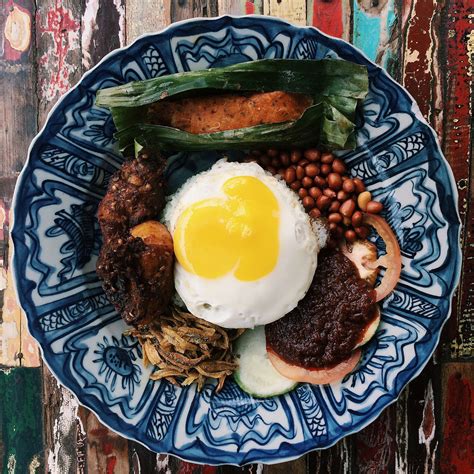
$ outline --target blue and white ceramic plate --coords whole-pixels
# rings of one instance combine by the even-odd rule
[[[226,16],[215,19],[201,19],[177,23],[162,32],[141,37],[129,47],[112,52],[59,101],[50,114],[45,126],[31,145],[28,161],[18,182],[14,199],[14,274],[19,300],[27,315],[30,331],[40,344],[46,362],[61,383],[68,388],[111,429],[160,453],[170,453],[191,461],[208,464],[261,462],[274,463],[292,459],[314,449],[325,448],[370,423],[424,367],[438,342],[442,326],[449,316],[452,294],[458,280],[460,260],[457,194],[451,170],[441,153],[432,129],[426,124],[411,96],[382,70],[346,42],[326,36],[314,28],[296,27],[277,19],[254,16],[236,18]],[[318,59],[335,56],[368,66],[371,87],[359,117],[358,149],[345,155],[354,175],[363,179],[374,196],[384,204],[384,215],[399,238],[403,259],[403,269],[397,289],[383,302],[382,323],[374,339],[365,348],[361,365],[341,382],[326,386],[301,385],[290,394],[259,401],[243,392],[230,380],[221,393],[215,394],[210,383],[199,395],[193,386],[184,390],[166,383],[149,382],[150,368],[143,367],[138,342],[122,334],[126,327],[105,297],[94,269],[102,240],[95,215],[111,174],[121,166],[122,158],[115,148],[113,123],[107,110],[94,106],[95,93],[99,89],[157,76],[264,58]],[[196,154],[184,169],[179,159],[170,170],[173,183],[209,165],[204,154]]]

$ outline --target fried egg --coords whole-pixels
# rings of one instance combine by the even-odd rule
[[[201,318],[226,328],[249,328],[270,323],[282,317],[294,308],[307,291],[313,278],[317,264],[317,255],[322,241],[312,228],[311,221],[294,192],[289,189],[283,181],[272,176],[255,163],[231,163],[221,160],[210,169],[189,179],[167,204],[164,214],[164,221],[173,237],[176,259],[174,279],[177,292],[190,312]]]

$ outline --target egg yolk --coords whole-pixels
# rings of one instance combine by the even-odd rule
[[[199,201],[186,208],[177,220],[173,238],[175,254],[180,264],[189,272],[205,278],[217,278],[232,272],[237,279],[243,281],[252,281],[260,279],[272,271],[277,263],[279,251],[279,209],[278,202],[270,189],[257,178],[250,176],[239,176],[227,180],[222,187],[226,198],[212,198]]]

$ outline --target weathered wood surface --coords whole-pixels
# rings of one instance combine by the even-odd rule
[[[472,457],[474,404],[472,319],[474,315],[474,190],[472,118],[472,75],[474,71],[474,42],[472,2],[460,0],[437,2],[432,0],[90,0],[0,0],[0,124],[0,449],[0,468],[1,472],[102,473],[249,473],[284,474],[359,472],[369,473],[438,472],[467,473],[473,471]],[[461,280],[453,305],[453,313],[443,331],[440,345],[434,358],[423,371],[402,393],[397,403],[387,408],[377,420],[359,433],[349,437],[327,450],[313,453],[293,462],[271,466],[253,465],[242,468],[199,466],[169,456],[152,453],[137,443],[127,441],[106,428],[57,383],[46,367],[41,366],[38,349],[27,332],[25,320],[14,299],[9,261],[10,208],[14,184],[25,158],[29,142],[42,126],[51,107],[61,95],[77,82],[83,73],[114,48],[128,44],[141,34],[163,28],[171,22],[198,16],[213,16],[226,13],[276,15],[295,23],[313,25],[331,35],[349,40],[382,66],[411,92],[429,122],[437,132],[444,152],[453,169],[458,189],[462,223],[463,266]]]

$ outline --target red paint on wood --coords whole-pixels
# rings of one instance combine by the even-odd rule
[[[109,433],[109,431],[107,428],[100,426],[102,427],[96,428],[94,428],[89,431],[90,434],[96,437],[107,437]]]
[[[381,474],[389,472],[389,469],[393,464],[395,452],[395,436],[394,432],[395,428],[393,407],[389,407],[371,424],[356,435],[355,440],[355,444],[357,456],[358,473],[371,473],[376,472]]]
[[[48,63],[51,55],[55,57],[56,63],[55,68],[51,72],[50,82],[46,85],[52,96],[54,96],[56,92],[60,94],[64,93],[70,88],[69,73],[68,68],[64,68],[66,57],[70,49],[69,38],[70,32],[80,32],[80,22],[71,17],[69,11],[61,6],[61,0],[57,0],[54,8],[47,12],[45,25],[41,25],[41,17],[37,13],[37,21],[40,33],[51,35],[53,42],[53,49],[46,52],[39,58],[40,64],[44,65]]]
[[[474,267],[472,263],[474,256],[474,246],[468,244],[473,240],[474,218],[474,181],[469,182],[471,159],[472,121],[470,108],[471,98],[471,79],[469,69],[467,38],[472,28],[472,19],[468,17],[472,12],[472,5],[464,0],[454,0],[450,4],[446,27],[447,33],[447,52],[445,72],[447,84],[444,130],[444,152],[453,170],[455,179],[458,184],[459,200],[459,209],[465,233],[463,241],[463,270],[457,295],[453,303],[454,311],[443,332],[443,355],[447,358],[462,358],[469,354],[472,341],[472,325],[469,320],[472,316],[474,309]]]
[[[184,461],[179,461],[179,467],[177,473],[180,474],[212,474],[217,472],[216,468],[211,466],[202,466]],[[209,471],[204,470],[208,468],[212,470]]]
[[[441,7],[435,0],[403,0],[402,17],[408,21],[403,27],[405,32],[403,84],[416,100],[424,116],[433,124],[436,119],[432,116],[434,103],[436,99],[436,87],[439,79],[432,60],[438,53],[438,49],[434,43],[433,31],[437,30],[435,23]]]
[[[202,473],[200,474],[213,474],[217,473],[217,467],[213,466],[207,466],[207,465],[202,467]]]
[[[253,2],[247,1],[245,4],[245,13],[248,14],[254,14],[255,10],[255,6]]]
[[[472,383],[467,379],[462,377],[461,373],[455,373],[449,377],[447,388],[447,395],[445,403],[445,415],[444,440],[441,457],[441,472],[446,473],[465,473],[472,472],[474,464],[474,458],[472,448],[474,445],[474,432],[472,428],[474,424],[474,399],[472,392]]]
[[[104,442],[103,447],[102,449],[104,454],[109,455],[113,452],[113,447],[112,443],[108,442]]]
[[[106,474],[113,474],[115,471],[115,467],[117,463],[117,458],[114,456],[110,456],[112,457],[107,458],[106,470]]]
[[[343,33],[343,17],[342,2],[339,0],[314,0],[313,7],[313,19],[312,24],[325,33],[337,37],[342,37]]]
[[[421,427],[423,434],[425,440],[429,440],[433,434],[435,429],[434,406],[434,402],[432,396],[433,396],[432,391],[429,400],[425,400],[425,403],[423,411],[423,417]]]

